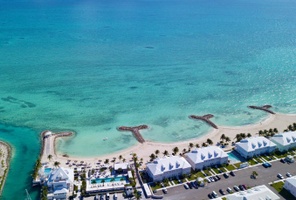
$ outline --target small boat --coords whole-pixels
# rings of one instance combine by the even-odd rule
[[[103,142],[104,141],[108,140],[108,137],[104,137],[106,138],[103,138]]]

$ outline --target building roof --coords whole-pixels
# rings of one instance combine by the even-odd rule
[[[158,158],[156,159],[152,162],[147,164],[146,167],[150,170],[153,175],[156,175],[164,173],[169,171],[173,171],[179,169],[184,169],[191,168],[190,164],[182,157],[176,156],[169,156],[171,157]]]
[[[205,161],[213,159],[220,158],[228,157],[227,153],[226,153],[220,148],[216,146],[209,146],[207,147],[197,148],[193,150],[189,153],[186,154],[186,157],[196,164],[197,163],[201,163]]]
[[[295,189],[296,187],[296,176],[292,176],[294,177],[287,178],[286,181],[287,182],[291,184],[291,186],[292,184]]]
[[[288,145],[296,143],[296,134],[295,130],[294,132],[290,131],[292,132],[288,132],[280,133],[275,135],[270,139],[282,145],[283,146],[288,146]]]
[[[114,170],[117,170],[121,168],[121,169],[126,170],[128,168],[129,164],[127,163],[115,163],[114,166]]]
[[[264,148],[269,147],[275,147],[276,145],[271,141],[264,137],[251,137],[241,140],[240,142],[236,143],[236,146],[239,146],[246,151],[249,152],[255,151],[255,150]]]
[[[63,189],[56,190],[52,193],[54,194],[59,194],[68,193],[68,190],[65,188],[61,188]]]
[[[50,182],[67,181],[73,182],[74,177],[74,173],[72,169],[64,168],[61,167],[53,170],[52,170],[49,176],[49,177],[48,181]]]
[[[226,198],[228,200],[280,200],[280,197],[278,196],[267,187],[264,185],[260,185],[244,191],[237,192],[233,194],[227,195]]]

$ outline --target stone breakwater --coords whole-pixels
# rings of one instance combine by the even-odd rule
[[[207,115],[200,116],[194,115],[190,115],[189,118],[194,119],[201,120],[205,122],[211,126],[216,129],[218,129],[218,126],[215,124],[210,120],[209,119],[215,116],[211,114],[205,114]]]
[[[269,109],[273,106],[269,105],[266,105],[262,106],[248,106],[249,108],[254,109],[262,110],[271,114],[275,114],[276,113],[272,111]]]
[[[148,126],[146,125],[139,125],[141,126],[130,127],[122,126],[117,129],[120,131],[128,131],[132,132],[134,136],[138,141],[138,142],[143,143],[145,142],[145,140],[140,133],[140,130],[144,129],[148,129]]]

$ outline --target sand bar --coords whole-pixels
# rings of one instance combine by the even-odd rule
[[[0,191],[0,195],[1,197],[3,187],[4,187],[6,179],[9,169],[10,166],[11,152],[12,149],[10,145],[2,141],[0,141],[0,175],[0,186],[1,184]]]

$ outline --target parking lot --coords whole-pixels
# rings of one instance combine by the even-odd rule
[[[259,185],[265,185],[274,191],[276,191],[267,184],[271,182],[278,180],[277,174],[280,173],[286,178],[286,173],[289,172],[293,175],[292,176],[296,175],[296,163],[289,164],[285,163],[281,163],[280,161],[271,162],[272,167],[268,168],[264,168],[262,165],[251,167],[236,171],[234,177],[232,176],[226,179],[220,174],[221,180],[216,182],[212,182],[208,184],[204,187],[200,187],[196,190],[195,188],[186,190],[183,185],[178,186],[170,188],[168,188],[168,193],[164,195],[164,199],[177,200],[198,199],[202,200],[203,199],[209,199],[208,194],[215,190],[218,196],[223,196],[219,193],[219,189],[223,189],[225,192],[227,187],[229,187],[233,190],[233,185],[239,185],[243,184],[247,186],[247,187],[251,187]],[[251,179],[251,175],[253,171],[257,171],[258,175],[257,179]],[[163,194],[162,191],[158,191],[157,194]]]

